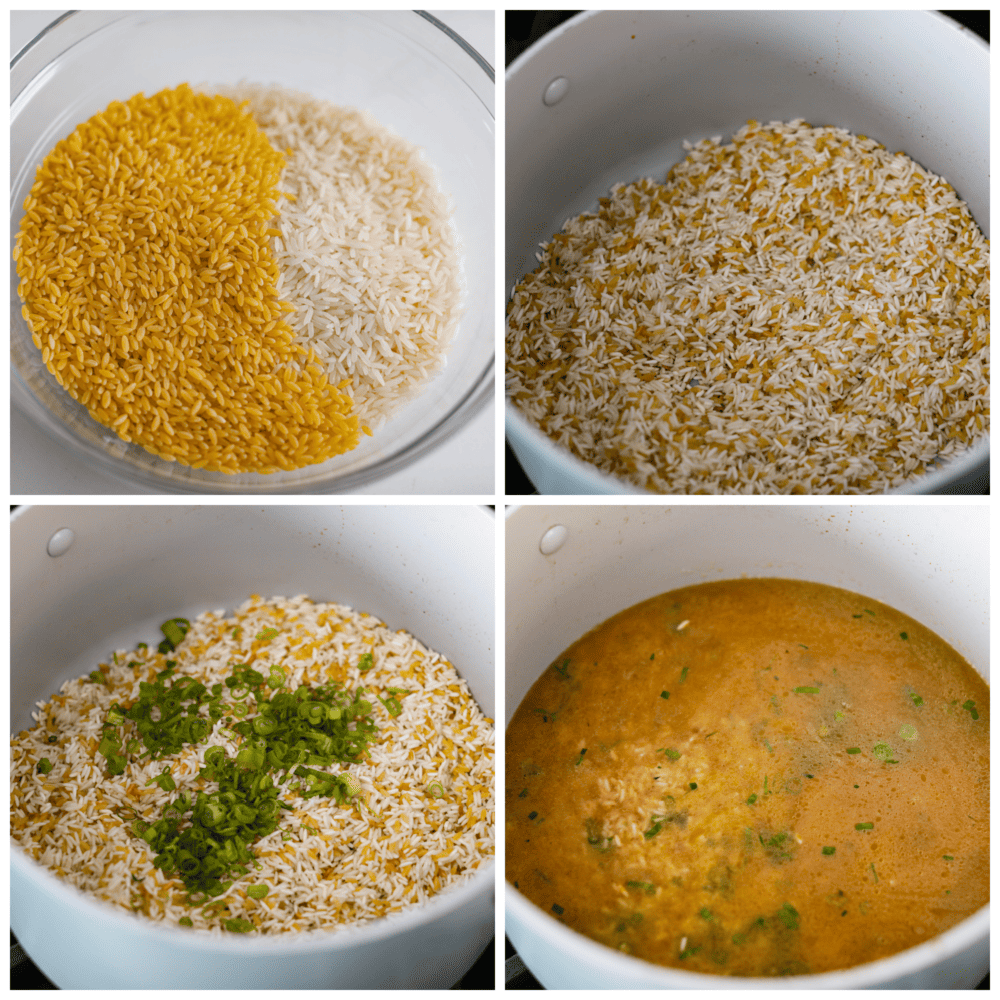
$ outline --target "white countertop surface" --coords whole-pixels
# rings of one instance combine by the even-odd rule
[[[372,486],[356,490],[357,494],[380,495],[446,495],[493,496],[495,491],[496,443],[495,428],[496,402],[485,407],[469,424],[430,455]],[[93,467],[55,442],[12,406],[11,411],[11,499],[42,495],[66,495],[136,494],[148,491],[125,485]],[[430,11],[466,40],[495,67],[494,13],[490,11]],[[10,15],[11,56],[65,11],[14,11]]]

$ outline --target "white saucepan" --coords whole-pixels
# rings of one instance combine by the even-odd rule
[[[915,618],[941,636],[989,681],[989,511],[987,505],[764,505],[687,503],[677,506],[523,506],[508,513],[506,528],[506,725],[537,676],[571,643],[608,617],[651,596],[703,581],[753,576],[801,579],[845,588],[879,600]],[[547,989],[860,989],[864,988],[939,989],[974,988],[989,970],[989,906],[936,938],[888,958],[842,971],[783,979],[738,979],[697,974],[653,965],[607,948],[569,929],[506,884],[506,933],[531,971]]]
[[[506,290],[537,266],[535,252],[571,217],[594,209],[613,184],[648,177],[663,180],[669,168],[686,156],[681,143],[721,135],[725,142],[751,118],[762,122],[804,119],[816,125],[830,124],[878,139],[890,150],[902,150],[953,185],[988,238],[990,230],[989,45],[941,13],[921,11],[657,11],[585,11],[546,35],[514,61],[506,72]],[[622,480],[606,475],[557,444],[507,404],[506,437],[530,479],[542,494],[623,494],[644,492]],[[932,493],[978,476],[988,468],[989,446],[985,439],[960,458],[897,491],[901,493]]]
[[[34,702],[47,699],[65,680],[85,674],[113,651],[154,639],[163,620],[223,607],[230,611],[253,593],[333,600],[370,612],[394,628],[403,628],[454,662],[486,716],[494,716],[494,522],[489,510],[467,506],[247,506],[26,507],[14,512],[11,529],[11,730],[28,728]],[[233,934],[219,939],[139,919],[75,890],[11,847],[11,928],[36,965],[62,989],[188,989],[448,988],[460,979],[494,934],[494,865],[491,859],[470,880],[414,910],[332,934],[283,935],[268,939]]]

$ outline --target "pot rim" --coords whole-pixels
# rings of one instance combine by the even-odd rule
[[[141,934],[168,948],[251,957],[350,950],[357,944],[391,940],[417,927],[459,911],[494,887],[495,856],[490,856],[462,883],[441,891],[422,904],[415,904],[403,911],[367,922],[330,931],[319,930],[247,937],[240,935],[217,936],[157,921],[143,920],[60,879],[24,853],[19,845],[11,844],[10,858],[11,868],[53,899],[53,904],[61,909],[90,909],[96,919],[118,936]],[[12,932],[17,933],[16,920],[12,919]]]
[[[845,969],[806,975],[777,978],[716,976],[657,965],[616,951],[559,923],[535,905],[509,883],[505,883],[505,914],[524,926],[540,940],[548,942],[568,962],[589,966],[595,963],[595,951],[609,981],[624,984],[640,980],[650,988],[679,989],[730,989],[735,988],[774,989],[862,989],[889,983],[903,976],[924,971],[989,937],[989,903],[956,925],[928,940],[891,956]]]

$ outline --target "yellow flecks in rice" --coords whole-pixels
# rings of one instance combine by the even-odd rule
[[[229,98],[197,94],[184,85],[146,98],[143,94],[115,103],[77,128],[43,160],[27,199],[15,249],[22,313],[46,367],[93,419],[163,459],[211,471],[271,473],[321,462],[356,447],[359,433],[350,398],[331,385],[311,352],[305,358],[285,317],[293,309],[278,297],[279,270],[269,247],[284,161],[248,113]]]
[[[538,255],[539,266],[514,289],[507,311],[507,394],[534,424],[585,461],[652,491],[667,493],[879,493],[894,488],[960,453],[989,430],[989,244],[951,186],[908,158],[840,129],[751,121],[724,147],[718,138],[697,142],[661,185],[649,180],[615,186],[596,212],[569,220]]]
[[[337,806],[324,798],[299,799],[286,782],[278,796],[293,807],[279,828],[252,848],[262,867],[239,879],[218,901],[224,908],[187,907],[182,884],[153,868],[151,854],[130,829],[133,808],[146,820],[156,819],[181,790],[206,786],[197,776],[208,746],[222,745],[232,757],[238,745],[216,729],[206,741],[166,761],[179,788],[170,793],[144,783],[162,771],[165,761],[140,765],[131,757],[125,776],[107,776],[97,749],[101,726],[113,700],[127,706],[139,696],[139,685],[164,667],[166,657],[148,649],[120,651],[104,673],[110,684],[94,684],[88,677],[69,681],[33,714],[37,725],[12,739],[11,838],[40,863],[107,902],[171,924],[188,915],[195,927],[221,934],[222,919],[250,918],[260,933],[329,930],[395,913],[467,878],[494,853],[493,729],[450,664],[406,633],[340,604],[314,604],[305,597],[264,599],[256,594],[227,619],[222,612],[201,614],[176,652],[177,671],[210,685],[225,680],[234,664],[253,662],[266,677],[272,664],[286,672],[285,689],[334,678],[368,691],[381,737],[363,763],[329,768],[354,773],[362,787],[352,806]],[[386,698],[391,687],[408,689],[395,719],[374,698],[373,691]],[[264,883],[270,891],[262,902],[246,897],[247,886]],[[44,777],[34,770],[41,756],[50,759],[54,769]],[[254,637],[269,626],[280,632],[264,644]],[[424,791],[431,782],[441,784],[445,794],[435,799]],[[370,651],[373,667],[362,674],[356,664]],[[52,731],[59,736],[58,744],[47,743]]]

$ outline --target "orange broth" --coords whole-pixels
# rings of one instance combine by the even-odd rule
[[[620,613],[572,644],[534,684],[507,728],[506,757],[506,869],[508,881],[555,919],[603,944],[658,964],[718,975],[775,976],[825,972],[880,959],[933,937],[988,903],[989,779],[989,688],[971,666],[929,629],[881,603],[829,586],[776,579],[745,579],[703,584],[661,595]]]

